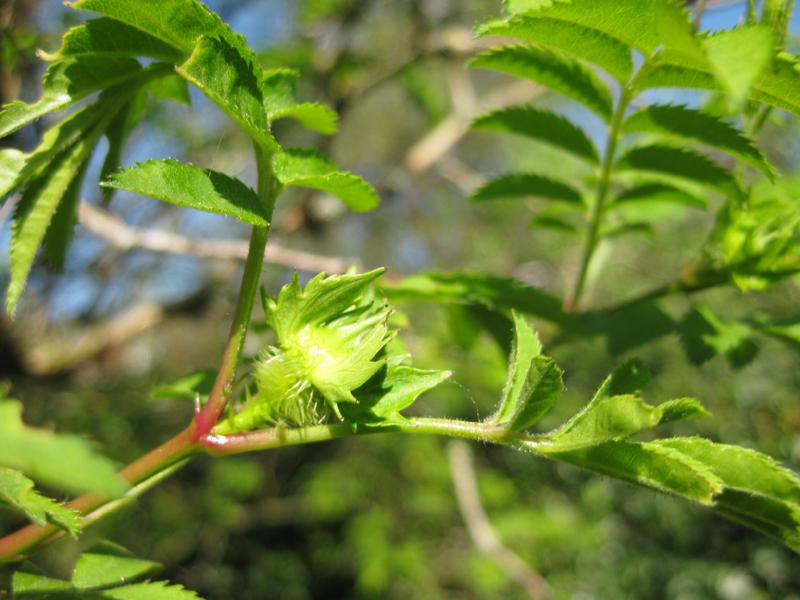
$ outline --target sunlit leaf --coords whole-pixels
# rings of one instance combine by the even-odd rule
[[[110,180],[103,184],[107,186],[153,197],[180,206],[230,216],[255,226],[264,226],[268,225],[266,209],[256,193],[240,181],[221,173],[170,159],[158,161],[148,161],[115,173]]]
[[[0,501],[5,502],[24,514],[29,520],[38,525],[45,525],[49,521],[73,535],[80,533],[81,517],[76,511],[66,507],[58,502],[41,494],[34,489],[34,482],[29,479],[16,470],[0,467]]]

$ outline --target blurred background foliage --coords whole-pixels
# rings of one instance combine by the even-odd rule
[[[315,139],[289,123],[280,125],[286,145],[317,144],[339,164],[368,178],[384,201],[374,214],[347,214],[333,199],[311,193],[286,193],[277,209],[274,243],[368,268],[386,265],[394,278],[428,269],[482,271],[512,277],[562,296],[578,269],[579,242],[558,232],[528,227],[540,201],[468,204],[466,198],[489,175],[515,168],[587,176],[584,165],[525,140],[465,130],[470,118],[487,107],[530,101],[576,118],[599,140],[603,124],[580,107],[529,85],[463,67],[484,42],[472,37],[473,24],[500,14],[499,0],[207,0],[207,4],[247,38],[267,66],[292,66],[302,73],[299,98],[328,102],[342,115],[340,135]],[[63,564],[94,539],[107,538],[168,566],[167,576],[211,599],[404,598],[525,598],[526,590],[471,541],[455,498],[446,440],[383,435],[221,460],[197,460],[132,506],[92,529],[79,544],[61,542],[38,559]],[[89,435],[113,459],[126,463],[179,429],[190,418],[191,405],[149,395],[156,385],[216,364],[227,331],[240,263],[116,247],[81,226],[63,275],[37,265],[15,323],[0,320],[0,377],[10,379],[28,422]],[[499,538],[565,598],[718,598],[729,600],[800,597],[800,559],[780,544],[685,503],[505,449],[478,445],[474,450],[480,498]],[[673,429],[758,448],[800,471],[799,356],[778,340],[764,339],[755,360],[740,370],[720,356],[696,366],[688,363],[677,335],[668,335],[634,349],[655,374],[649,397],[654,401],[688,394],[700,398],[715,417]],[[505,354],[486,333],[466,331],[463,308],[402,304],[409,321],[403,335],[420,367],[453,369],[453,380],[425,397],[412,409],[420,413],[472,418],[490,415],[505,379]],[[192,109],[166,102],[154,106],[129,142],[123,163],[169,155],[253,181],[247,139],[202,95],[192,93]],[[659,221],[655,236],[625,236],[606,253],[586,299],[591,307],[604,307],[670,281],[704,241],[713,225],[712,212],[690,211]],[[76,13],[42,0],[4,0],[0,7],[0,100],[35,98],[42,65],[34,59],[36,48],[52,50]],[[109,209],[130,226],[167,230],[199,240],[244,238],[243,225],[119,192]],[[547,350],[565,370],[567,391],[544,427],[571,415],[622,357],[597,337],[555,345]],[[727,320],[767,313],[792,317],[800,299],[797,283],[789,279],[767,294],[742,293],[730,286],[707,291],[697,298]],[[759,145],[785,175],[798,172],[798,119],[775,112],[759,136]],[[708,2],[701,25],[710,30],[733,26],[741,16],[744,2]],[[288,265],[267,265],[263,283],[273,292],[291,276]],[[2,142],[30,150],[40,132],[31,126]],[[665,304],[681,316],[691,304],[681,295]],[[252,356],[266,339],[255,333],[247,342]],[[83,197],[99,205],[100,191],[89,185]],[[7,252],[0,253],[0,281],[8,277]],[[0,228],[0,243],[7,248],[9,227]],[[0,515],[5,529],[15,524],[9,515]],[[548,341],[547,324],[534,323]]]

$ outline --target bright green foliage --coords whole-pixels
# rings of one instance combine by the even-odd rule
[[[484,52],[469,61],[469,65],[476,68],[484,68],[531,80],[546,86],[584,105],[604,119],[610,118],[612,111],[612,99],[611,94],[604,82],[591,70],[575,59],[541,48],[530,46],[516,45],[518,46],[506,46]]]
[[[93,491],[109,496],[117,496],[124,492],[127,486],[117,474],[113,464],[93,451],[89,443],[77,437],[66,435],[55,435],[48,431],[26,427],[21,420],[21,404],[6,398],[0,390],[0,465],[21,471],[35,480],[74,493]]]
[[[264,308],[267,322],[276,336],[276,345],[264,351],[255,367],[256,394],[248,397],[241,410],[219,425],[216,431],[220,433],[245,430],[276,423],[306,425],[324,422],[331,414],[338,418],[372,424],[391,423],[401,419],[400,411],[411,405],[420,394],[436,386],[450,376],[449,372],[419,370],[410,366],[407,354],[386,348],[393,335],[385,325],[390,309],[370,295],[368,288],[384,271],[380,269],[359,275],[316,276],[302,290],[296,277],[280,291],[276,299],[264,298]]]
[[[564,117],[551,112],[537,109],[531,106],[514,106],[505,108],[494,110],[476,118],[470,126],[474,129],[496,131],[516,134],[543,141],[579,156],[593,163],[598,163],[598,153],[592,142],[583,130]]]
[[[432,389],[449,378],[452,373],[448,371],[425,370],[412,367],[410,363],[410,356],[406,354],[390,354],[387,358],[385,368],[377,372],[375,376],[355,392],[359,404],[342,404],[341,411],[346,420],[373,426],[389,426],[406,419],[399,413],[414,403],[420,395]]]
[[[703,40],[705,50],[715,76],[725,90],[734,106],[740,105],[748,96],[753,86],[762,76],[772,57],[773,36],[769,27],[762,25],[752,25],[719,32]]]
[[[15,185],[18,175],[24,167],[28,158],[26,154],[13,148],[5,148],[0,151],[0,205],[4,202],[6,195],[12,191]]]
[[[144,56],[172,63],[182,62],[182,53],[173,46],[149,34],[145,30],[139,29],[113,19],[102,18],[88,21],[67,31],[63,37],[61,48],[56,52],[43,55],[46,60],[55,61],[70,57],[103,55]]]
[[[705,112],[677,105],[651,105],[627,117],[623,127],[626,132],[643,132],[665,134],[682,138],[695,139],[701,143],[739,157],[760,169],[770,177],[774,171],[763,155],[748,138],[735,128],[718,118]]]
[[[125,57],[112,57],[88,55],[59,61],[50,66],[45,76],[43,95],[36,103],[28,104],[19,101],[6,105],[0,112],[0,138],[5,136],[48,113],[66,108],[92,93],[139,77],[143,71],[138,61]]]
[[[560,427],[546,435],[529,438],[530,449],[541,455],[574,464],[621,480],[677,495],[714,508],[724,515],[773,536],[796,550],[800,550],[800,478],[767,456],[752,450],[715,443],[701,438],[668,438],[645,442],[628,441],[628,437],[668,422],[709,415],[696,400],[687,398],[674,399],[652,407],[640,395],[650,376],[639,361],[631,360],[616,369],[600,386],[591,401],[579,412]],[[541,350],[540,342],[525,322],[515,315],[516,335],[503,402],[493,421],[502,422],[510,414],[519,415],[526,407],[528,368],[536,369]],[[549,390],[536,401],[536,390],[527,402],[533,422],[549,410],[560,389]]]
[[[557,49],[585,60],[602,68],[620,81],[627,81],[633,69],[633,62],[630,48],[623,43],[605,33],[593,28],[563,20],[547,18],[528,19],[523,17],[514,17],[507,20],[496,20],[487,22],[477,27],[477,33],[482,36],[491,35],[507,36]]]
[[[39,525],[43,525],[50,522],[65,530],[72,535],[77,535],[80,531],[80,515],[72,509],[66,507],[54,500],[42,495],[34,489],[34,482],[16,470],[0,467],[0,500],[24,514],[31,521]]]
[[[290,149],[282,151],[275,156],[273,165],[276,178],[285,186],[295,186],[312,188],[324,191],[338,197],[352,210],[361,212],[374,209],[379,204],[379,199],[372,187],[361,178],[348,172],[339,171],[335,165],[313,150]]]
[[[580,205],[581,197],[579,192],[565,184],[546,177],[530,173],[509,173],[491,180],[476,190],[469,199],[474,202],[480,202],[502,198],[521,197],[540,197],[567,203]]]
[[[159,161],[148,161],[114,174],[105,186],[150,196],[176,205],[230,216],[250,224],[263,227],[268,224],[266,210],[257,194],[239,180],[218,172],[201,168],[170,159]]]
[[[36,179],[27,189],[15,210],[11,254],[11,279],[6,298],[6,310],[13,315],[31,269],[37,249],[42,242],[62,200],[68,192],[81,171],[100,133],[97,132],[81,140],[60,158],[41,179]]]
[[[137,558],[119,546],[105,542],[82,554],[75,565],[69,581],[56,579],[25,571],[19,571],[13,575],[12,588],[15,598],[38,600],[46,598],[96,598],[124,600],[200,600],[197,594],[178,585],[172,585],[165,581],[146,581],[134,583],[160,570],[161,564]]]
[[[378,302],[364,296],[370,283],[384,272],[380,269],[364,274],[325,277],[323,273],[314,278],[302,290],[296,276],[282,289],[275,300],[265,298],[264,307],[267,322],[275,333],[277,346],[265,350],[255,368],[255,376],[258,392],[239,413],[217,428],[222,431],[246,429],[283,420],[298,424],[323,422],[329,410],[341,419],[338,403],[358,402],[352,392],[368,381],[383,365],[383,361],[374,359],[390,338],[386,323],[388,309]]]
[[[187,61],[178,67],[178,72],[226,111],[229,116],[243,127],[251,137],[268,149],[277,150],[277,143],[268,131],[268,124],[258,74],[236,48],[219,38],[204,36],[198,39],[195,49]]]
[[[623,3],[612,0],[506,0],[506,8],[508,12],[532,18],[549,18],[576,24],[599,31],[649,56],[664,43],[675,43],[678,36],[666,36],[666,32],[674,34],[682,25],[688,32],[689,26],[687,14],[679,4],[670,0],[630,0]]]
[[[550,357],[541,356],[541,345],[536,334],[523,317],[514,312],[512,316],[514,321],[515,333],[511,356],[509,360],[509,372],[499,408],[491,420],[511,432],[527,429],[536,424],[554,405],[563,389],[562,372]]]

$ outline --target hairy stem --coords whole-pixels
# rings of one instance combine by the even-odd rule
[[[603,160],[597,185],[596,193],[587,225],[584,247],[578,274],[572,295],[567,304],[568,310],[576,310],[584,291],[591,261],[599,241],[599,231],[603,220],[615,155],[619,140],[622,121],[632,96],[632,90],[629,86],[625,86],[612,116]]]
[[[252,310],[260,281],[269,229],[269,224],[265,227],[254,227],[252,232],[238,299],[228,340],[217,376],[207,403],[195,417],[193,439],[197,441],[209,434],[217,422],[232,392],[235,376],[251,317]],[[280,187],[272,171],[270,153],[256,145],[255,151],[258,173],[258,193],[264,206],[268,221],[271,221],[275,203]]]

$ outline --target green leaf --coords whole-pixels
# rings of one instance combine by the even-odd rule
[[[762,76],[772,57],[773,38],[771,29],[765,25],[754,24],[721,31],[704,39],[703,44],[708,60],[717,79],[735,107],[740,106],[748,96],[753,86]]]
[[[605,336],[609,353],[615,356],[622,354],[641,345],[675,332],[677,323],[657,302],[647,301],[636,303],[621,310],[607,311],[602,310],[586,313],[581,320],[581,327],[577,328],[572,335],[585,336],[588,332]]]
[[[579,156],[593,163],[599,163],[598,153],[594,145],[583,130],[564,117],[549,111],[540,110],[530,106],[514,106],[491,111],[478,117],[470,124],[473,129],[507,132],[543,141]]]
[[[712,470],[700,462],[674,449],[654,444],[625,441],[608,441],[601,444],[572,451],[554,454],[554,458],[618,479],[684,497],[707,506],[713,506],[715,499],[724,489],[722,480],[714,474]]]
[[[72,586],[66,581],[61,580],[23,571],[18,571],[13,574],[12,583],[12,588],[15,599],[20,598],[24,598],[32,600],[38,600],[54,598],[57,600],[61,599],[66,600],[73,600],[77,597]]]
[[[5,198],[15,189],[19,175],[25,166],[28,160],[28,155],[16,149],[10,148],[4,148],[0,150],[0,206],[4,203]]]
[[[512,312],[515,335],[509,362],[509,369],[499,408],[491,420],[511,432],[520,431],[531,427],[550,411],[563,390],[562,372],[550,357],[541,356],[541,345],[535,332],[518,313]]]
[[[676,44],[687,41],[683,35],[678,39],[677,33],[690,30],[687,14],[680,4],[666,0],[628,0],[621,2],[614,0],[572,0],[568,2],[561,0],[506,0],[506,9],[513,14],[524,13],[524,18],[536,19],[545,18],[558,20],[578,25],[601,32],[639,51],[646,56],[650,56],[662,45]]]
[[[75,537],[80,531],[81,527],[81,518],[80,514],[50,498],[42,495],[34,489],[34,483],[18,471],[6,468],[0,466],[0,499],[23,513],[29,520],[38,525],[44,525],[49,521]]]
[[[405,419],[399,413],[413,404],[420,395],[434,388],[452,376],[451,371],[426,370],[415,368],[390,357],[384,372],[380,370],[376,382],[372,381],[353,392],[358,401],[358,405],[347,405],[342,407],[342,412],[347,420],[375,425],[388,424]]]
[[[5,106],[0,113],[0,139],[47,113],[66,108],[92,93],[139,77],[143,71],[138,61],[125,57],[83,56],[53,63],[48,69],[44,79],[43,93],[40,99],[32,104],[16,101]]]
[[[647,210],[648,205],[655,204],[672,204],[694,209],[703,210],[707,208],[707,203],[703,198],[696,196],[674,186],[660,183],[649,183],[630,188],[619,194],[608,207],[609,212],[621,211],[623,212],[629,208],[641,206],[643,213]]]
[[[702,364],[717,355],[725,355],[734,368],[740,368],[751,362],[757,353],[758,348],[752,340],[753,330],[748,324],[738,321],[727,321],[720,318],[707,306],[694,305],[687,313],[680,325],[680,335],[682,344],[690,361],[695,364]]]
[[[184,55],[181,51],[144,31],[117,20],[108,18],[88,20],[83,24],[69,29],[63,36],[61,48],[52,54],[42,54],[43,59],[52,61],[71,57],[91,55],[121,56],[144,56],[172,63],[182,62]]]
[[[44,175],[36,180],[27,188],[15,210],[11,250],[11,278],[6,297],[6,309],[11,316],[15,313],[17,304],[21,296],[37,251],[62,201],[81,170],[99,135],[99,130],[92,135],[86,135],[52,164]]]
[[[177,75],[177,73],[172,73],[155,79],[147,86],[147,90],[156,98],[170,100],[186,106],[191,106],[191,99],[189,89],[186,81]],[[137,119],[131,119],[130,129]]]
[[[78,209],[84,179],[89,163],[88,157],[79,168],[61,200],[48,228],[43,241],[44,248],[48,261],[56,272],[63,273],[65,266],[67,250],[73,238],[75,226],[78,220]]]
[[[602,227],[599,232],[599,237],[603,239],[612,239],[631,234],[641,234],[652,237],[655,233],[653,226],[646,222],[622,222],[624,223],[610,224]]]
[[[564,312],[560,299],[545,292],[516,280],[482,273],[448,272],[432,272],[408,277],[390,284],[383,282],[382,287],[383,293],[393,300],[424,300],[448,303],[471,304],[482,306],[498,311],[515,310],[561,324],[568,324],[572,322],[572,317]]]
[[[130,129],[129,125],[133,110],[133,101],[124,107],[111,122],[105,132],[108,143],[108,149],[98,178],[101,183],[107,180],[121,167],[122,151]],[[105,185],[102,189],[103,203],[107,206],[113,198],[115,189]]]
[[[548,229],[554,232],[572,235],[580,237],[583,233],[577,226],[566,220],[552,214],[543,213],[539,213],[529,222],[529,227],[533,229]]]
[[[471,195],[470,202],[481,202],[503,198],[520,197],[539,197],[581,206],[581,195],[577,190],[561,182],[539,175],[531,173],[507,173],[489,181],[481,186]]]
[[[303,126],[309,129],[325,135],[331,135],[337,132],[338,126],[338,115],[334,110],[323,104],[312,102],[307,102],[293,105],[284,109],[274,111],[268,114],[270,121],[288,118],[296,120]]]
[[[492,35],[507,36],[552,47],[585,60],[602,68],[621,82],[627,82],[634,67],[630,47],[605,33],[593,28],[563,20],[543,17],[534,18],[514,17],[507,20],[494,20],[484,23],[477,28],[477,34],[481,36]]]
[[[372,187],[360,177],[344,171],[339,171],[337,167],[316,151],[301,149],[286,149],[276,154],[273,161],[274,174],[283,186],[306,187],[323,191],[337,197],[352,210],[359,212],[371,210],[378,206],[380,199]]]
[[[641,397],[631,394],[595,397],[585,408],[557,430],[547,435],[548,444],[541,449],[544,453],[572,451],[577,449],[599,445],[606,441],[623,439],[636,433],[650,429],[660,424],[678,419],[695,418],[709,415],[697,401],[689,398],[682,398],[668,401],[654,407],[646,403]]]
[[[734,194],[740,197],[741,191],[733,176],[727,171],[702,154],[683,148],[679,148],[665,145],[653,144],[653,145],[636,147],[629,150],[617,161],[615,168],[619,170],[640,171],[650,173],[659,173],[686,179],[718,190],[724,193]]]
[[[71,8],[99,13],[140,30],[180,51],[183,57],[188,56],[192,51],[198,38],[205,35],[223,35],[229,38],[229,43],[233,41],[234,35],[218,16],[209,10],[198,0],[140,0],[132,3],[127,0],[78,0],[67,3]]]
[[[723,481],[725,488],[723,493],[715,499],[719,511],[730,518],[777,538],[795,550],[800,552],[800,477],[764,454],[741,447],[715,443],[701,438],[673,438],[652,443],[659,446],[676,450],[711,469],[713,473]]]
[[[118,475],[112,463],[94,452],[86,441],[74,436],[54,434],[44,430],[24,427],[21,417],[21,406],[18,402],[0,399],[0,464],[21,471],[35,480],[74,493],[97,492],[107,496],[118,496],[128,487]]]
[[[192,83],[216,103],[254,139],[267,149],[275,150],[279,147],[269,131],[261,87],[261,69],[244,57],[239,49],[221,38],[202,36],[198,40],[193,52],[186,62],[177,67],[177,71],[188,81]]]
[[[626,119],[622,129],[627,132],[651,132],[678,136],[682,138],[694,139],[702,143],[729,153],[750,163],[772,178],[774,171],[763,155],[744,134],[724,121],[710,114],[683,106],[673,105],[652,105],[633,114]]]
[[[470,67],[491,69],[511,75],[528,79],[550,88],[584,105],[607,121],[611,116],[613,104],[611,93],[605,83],[592,71],[577,60],[542,48],[518,45],[501,47],[481,53],[469,62]]]
[[[103,593],[104,598],[108,598],[116,600],[200,600],[200,598],[195,592],[186,589],[179,585],[172,585],[166,581],[157,581],[153,582],[140,583],[106,590]]]
[[[71,583],[75,588],[84,590],[115,586],[153,574],[161,569],[161,565],[156,562],[137,558],[117,546],[106,544],[81,554],[74,568],[71,579]]]
[[[158,161],[148,161],[116,173],[102,185],[153,197],[180,206],[230,216],[255,226],[266,226],[268,222],[266,210],[257,194],[239,180],[218,172],[169,159]]]
[[[597,401],[601,399],[619,395],[640,394],[650,381],[651,377],[650,373],[643,363],[637,359],[629,359],[613,370],[611,374],[603,381],[596,391],[591,402]]]

